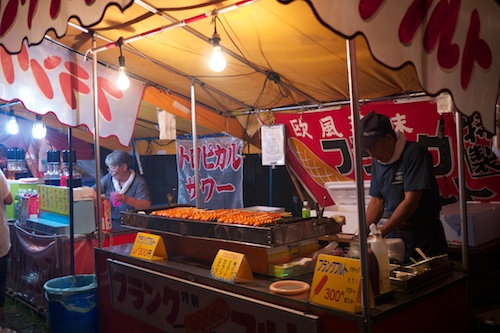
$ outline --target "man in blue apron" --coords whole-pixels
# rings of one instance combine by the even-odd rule
[[[361,139],[361,147],[367,151],[372,157],[370,194],[371,198],[366,211],[366,217],[367,229],[371,223],[377,224],[385,212],[388,217],[387,221],[380,228],[383,236],[403,239],[405,246],[405,263],[409,262],[409,257],[420,258],[415,250],[418,246],[426,255],[431,256],[447,253],[447,244],[439,214],[441,209],[441,200],[437,183],[433,171],[432,155],[425,147],[415,142],[407,141],[404,133],[395,133],[389,118],[371,111],[360,121]]]

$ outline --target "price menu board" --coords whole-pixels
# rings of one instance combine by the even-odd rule
[[[322,254],[320,254],[316,263],[309,299],[310,302],[331,308],[348,312],[355,313],[361,311],[361,273],[360,260]],[[374,302],[372,294],[370,292],[370,306],[374,308]]]
[[[218,252],[212,264],[210,272],[210,277],[221,281],[230,283],[241,282],[253,282],[253,275],[247,260],[243,254],[221,249]]]
[[[167,257],[166,249],[162,238],[158,235],[151,234],[140,232],[138,232],[135,239],[130,255],[137,258],[149,260],[157,260],[166,259]]]

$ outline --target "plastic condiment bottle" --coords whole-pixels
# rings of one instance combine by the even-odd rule
[[[357,238],[353,238],[353,239],[350,243],[349,249],[347,253],[347,257],[349,258],[358,259],[360,258],[359,247],[359,242]]]
[[[382,237],[381,232],[375,224],[370,224],[370,230],[374,236],[368,239],[368,243],[370,247],[376,256],[379,268],[379,284],[380,294],[382,294],[391,291],[390,284],[390,266],[387,246],[385,241]]]
[[[377,259],[372,249],[367,249],[368,261],[368,268],[369,272],[368,273],[372,291],[374,296],[380,295],[379,269]],[[347,258],[360,259],[359,241],[357,237],[354,237],[350,244],[349,250],[347,253]]]
[[[302,214],[302,218],[307,218],[311,217],[311,214],[309,205],[307,200],[303,202]]]

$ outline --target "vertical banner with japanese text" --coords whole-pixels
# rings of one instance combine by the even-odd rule
[[[200,208],[218,209],[219,208],[243,208],[243,162],[242,155],[243,143],[241,139],[228,136],[219,136],[213,137],[198,138],[198,144],[197,151],[199,158],[199,178]],[[196,207],[196,195],[194,167],[194,152],[192,140],[178,139],[176,141],[177,146],[178,180],[179,187],[178,194],[178,202],[182,204],[190,204]]]
[[[307,112],[298,114],[277,113],[275,123],[285,124],[287,137],[286,152],[287,163],[316,202],[327,195],[327,205],[334,204],[324,186],[324,182],[331,182],[354,179],[355,175],[351,112],[349,105],[335,109]],[[456,125],[453,113],[445,113],[441,116],[438,112],[435,101],[429,101],[405,103],[395,101],[369,102],[360,106],[361,117],[373,110],[389,117],[396,132],[403,132],[409,141],[417,141],[426,146],[433,156],[435,172],[444,204],[455,202],[459,195],[456,144]],[[500,200],[500,162],[496,157],[492,149],[492,134],[484,130],[478,113],[470,117],[463,117],[464,121],[463,136],[465,152],[465,167],[466,193],[468,201],[482,201],[487,202]],[[371,157],[363,150],[363,172],[365,180],[370,178]]]

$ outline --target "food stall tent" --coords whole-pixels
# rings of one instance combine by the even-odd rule
[[[128,73],[146,84],[141,110],[138,115],[134,137],[153,137],[157,135],[155,106],[177,115],[178,119],[191,120],[189,99],[191,95],[190,88],[193,80],[197,88],[198,124],[214,132],[225,131],[235,136],[250,140],[258,145],[258,139],[255,135],[255,118],[245,116],[259,110],[289,110],[300,112],[349,100],[347,73],[345,38],[321,23],[307,2],[293,1],[286,5],[274,0],[262,0],[249,3],[237,9],[217,15],[217,31],[221,38],[220,44],[228,61],[227,69],[220,73],[215,73],[207,66],[212,47],[209,40],[213,33],[215,16],[209,16],[122,46]],[[16,19],[2,34],[1,43],[7,53],[18,54],[24,38],[29,46],[41,43],[46,31],[49,38],[83,54],[92,48],[92,32],[96,39],[97,47],[196,17],[230,5],[223,1],[186,3],[182,1],[173,1],[166,8],[162,2],[121,1],[123,7],[99,5],[106,9],[100,22],[101,15],[85,20],[81,12],[75,13],[79,8],[61,8],[57,21],[50,18],[48,5],[39,6],[32,24],[39,24],[37,30],[25,24],[28,20]],[[355,36],[358,67],[358,93],[360,100],[400,95],[410,95],[425,91],[414,67],[407,60],[396,64],[390,63],[396,70],[384,65],[371,55],[370,48],[375,51],[388,48],[372,48],[361,33]],[[483,117],[483,125],[494,134],[495,98],[488,97],[489,105],[476,107]],[[98,54],[98,62],[115,69],[118,65],[119,48],[113,47]],[[8,6],[2,5],[2,15],[18,14],[24,18],[30,17],[26,6]],[[493,18],[499,12],[493,1],[486,1],[484,6],[491,6]],[[90,142],[88,130],[74,130],[75,137],[85,136]],[[495,62],[489,74],[499,73]],[[459,105],[457,109],[470,115],[472,110],[462,110]],[[69,24],[60,21],[73,16]],[[436,94],[444,88],[426,91]],[[215,112],[202,117],[206,110]],[[477,103],[486,103],[488,100],[479,99]],[[2,96],[11,100],[17,96]],[[422,78],[423,82],[429,83],[429,78]],[[491,22],[483,22],[483,28]],[[177,99],[188,109],[181,107]],[[113,147],[121,146],[115,141]],[[495,31],[494,24],[489,30]],[[83,26],[90,28],[90,33]]]
[[[134,137],[155,137],[158,133],[155,127],[157,123],[154,105],[174,114],[179,118],[191,120],[189,112],[178,106],[174,99],[181,98],[189,101],[191,81],[195,80],[197,91],[198,121],[201,125],[201,106],[215,113],[210,113],[212,131],[217,132],[225,131],[235,136],[259,142],[258,137],[249,138],[255,128],[254,120],[248,122],[244,113],[288,106],[295,108],[299,105],[315,107],[340,100],[348,100],[348,92],[345,61],[331,61],[331,57],[346,60],[344,39],[319,23],[308,5],[302,2],[285,6],[276,1],[258,1],[218,16],[217,30],[221,38],[221,45],[228,60],[227,68],[221,73],[214,73],[207,65],[212,47],[208,40],[213,34],[212,18],[205,18],[183,27],[174,29],[143,39],[122,47],[128,73],[133,77],[139,78],[147,85],[143,100],[150,103],[139,112]],[[217,6],[209,3],[174,1],[165,9],[162,2],[127,2],[131,6],[123,12],[114,5],[107,8],[103,20],[92,28],[99,46],[192,17],[226,5],[220,2]],[[380,64],[370,56],[368,44],[359,36],[358,52],[359,58],[366,58],[365,72],[361,74],[360,98],[371,98],[424,91],[409,64],[396,73]],[[52,31],[46,32],[51,38],[83,54],[92,48],[91,35],[81,29],[76,19],[71,19],[71,24],[59,28],[57,35]],[[99,62],[114,69],[118,64],[119,49],[115,47],[98,54]],[[75,137],[90,135],[74,130]],[[25,27],[25,37],[35,32]],[[36,44],[42,41],[27,38],[29,43]],[[6,52],[19,52],[18,42],[13,49]],[[156,8],[162,14],[156,14],[147,8]],[[10,36],[2,35],[3,46]],[[321,73],[330,73],[320,80]],[[25,21],[20,20],[19,29]],[[250,135],[244,132],[248,128]]]
[[[294,2],[284,6],[275,1],[261,0],[220,16],[219,34],[227,19],[227,35],[221,34],[222,40],[230,42],[224,45],[224,50],[233,57],[226,72],[215,75],[203,66],[210,48],[207,42],[213,31],[210,20],[200,20],[185,28],[172,31],[163,36],[167,40],[160,40],[161,34],[136,42],[127,56],[128,70],[146,80],[160,84],[148,87],[144,97],[166,110],[179,114],[173,107],[161,104],[162,93],[172,93],[181,98],[188,98],[190,85],[185,83],[194,82],[199,86],[195,102],[216,112],[225,120],[235,116],[242,119],[243,129],[248,133],[248,115],[257,110],[287,108],[299,111],[353,98],[348,86],[346,63],[347,56],[344,38],[334,33],[317,22],[311,9],[306,2]],[[356,49],[357,67],[355,103],[360,100],[397,94],[426,91],[433,94],[445,89],[453,90],[443,84],[436,89],[431,89],[420,84],[424,78],[419,81],[414,66],[401,62],[397,71],[384,66],[371,57],[369,44],[361,34],[354,38]],[[160,13],[150,9],[162,8],[136,0],[123,14],[113,7],[107,8],[115,14],[112,18],[105,16],[101,23],[91,28],[99,35],[106,35],[109,43],[120,39],[128,31],[140,33],[165,24],[164,20],[180,21],[185,18],[195,17],[189,13],[200,14],[199,5],[181,10],[165,9]],[[493,83],[493,88],[489,87],[489,97],[477,101],[486,103],[473,110],[457,103],[457,94],[453,94],[458,109],[466,115],[478,110],[482,115],[484,127],[494,132],[494,117],[496,97],[498,90],[498,43],[485,42],[490,47],[493,61],[488,67],[492,80],[481,80],[485,84]],[[74,25],[70,25],[68,33],[57,41],[81,51],[90,49],[90,36]],[[99,60],[109,63],[115,63],[118,56],[115,48],[99,55]],[[485,6],[491,6],[493,18],[498,17],[498,7],[487,1]],[[498,31],[498,25],[486,19],[487,27],[492,27],[493,35]],[[169,47],[169,52],[156,46],[160,44]],[[119,21],[118,29],[111,24]],[[180,50],[175,57],[173,49]],[[331,61],[332,57],[343,61]],[[330,75],[318,75],[319,71]],[[299,33],[287,34],[291,30]],[[321,6],[312,1],[313,6]]]

